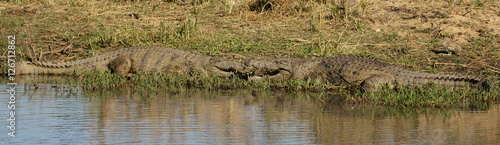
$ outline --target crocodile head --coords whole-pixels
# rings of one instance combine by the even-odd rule
[[[211,74],[220,76],[221,77],[234,77],[239,74],[240,74],[241,71],[244,70],[244,64],[234,61],[227,60],[220,58],[211,58],[208,63],[208,64],[204,66],[204,70],[205,69],[207,74]]]
[[[251,80],[255,80],[259,79],[266,78],[270,80],[286,80],[290,78],[292,74],[291,71],[291,59],[260,60],[256,60],[252,59],[247,61],[243,64],[238,62],[214,57],[209,60],[203,67],[207,74],[214,74],[223,77],[237,77]]]
[[[292,75],[292,66],[291,59],[285,59],[263,60],[256,60],[252,59],[245,62],[245,70],[241,72],[247,75],[248,79],[251,80],[255,80],[259,79],[266,78],[270,80],[288,80]]]

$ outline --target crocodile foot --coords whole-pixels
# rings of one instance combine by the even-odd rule
[[[376,92],[381,89],[383,85],[388,85],[391,89],[395,87],[398,84],[393,80],[395,80],[394,76],[382,74],[378,74],[380,75],[374,75],[367,78],[361,83],[361,87],[367,92]]]
[[[131,69],[132,63],[131,59],[125,56],[119,56],[113,60],[109,65],[109,69],[110,68],[112,72],[117,73],[115,74],[125,75],[129,73]]]

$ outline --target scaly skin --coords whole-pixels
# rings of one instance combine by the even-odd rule
[[[231,77],[234,73],[234,69],[242,69],[243,64],[214,57],[202,56],[179,50],[161,47],[133,47],[131,48],[125,48],[105,54],[81,60],[55,63],[49,62],[35,62],[21,61],[16,64],[16,74],[20,75],[25,74],[39,74],[62,75],[69,75],[74,74],[79,71],[103,71],[110,70],[116,73],[122,74],[135,73],[139,71],[150,72],[161,72],[183,74],[195,73],[210,74],[217,74],[223,77]]]
[[[152,72],[159,72],[183,74],[197,73],[218,75],[222,77],[229,77],[233,76],[251,79],[259,79],[263,77],[267,77],[272,80],[306,80],[310,79],[320,81],[327,81],[334,84],[339,84],[360,85],[368,91],[376,91],[383,85],[387,84],[392,87],[401,86],[412,86],[429,83],[434,83],[447,86],[462,87],[467,83],[489,89],[489,84],[485,81],[476,77],[464,76],[453,74],[433,74],[409,71],[391,64],[364,58],[351,56],[345,56],[316,59],[292,59],[288,58],[267,60],[249,60],[243,64],[218,58],[196,55],[185,51],[159,47],[132,47],[118,50],[110,53],[81,60],[55,63],[45,62],[31,62],[21,61],[16,64],[16,74],[73,74],[78,71],[101,71],[110,70],[119,74],[135,73],[139,71]]]
[[[321,81],[327,81],[334,84],[338,84],[361,85],[366,91],[373,92],[379,90],[381,86],[387,84],[391,87],[404,86],[415,86],[421,84],[434,83],[446,86],[463,87],[467,83],[488,89],[490,87],[487,81],[474,77],[457,75],[458,74],[432,74],[420,72],[409,71],[391,64],[374,60],[352,56],[341,56],[337,57],[316,59],[293,59],[287,58],[283,59],[263,60],[250,60],[245,62],[246,70],[240,71],[247,73],[250,79],[259,79],[263,77],[267,77],[272,80],[287,80],[291,79],[300,80],[307,80],[309,79]]]

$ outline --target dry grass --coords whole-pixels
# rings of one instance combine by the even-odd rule
[[[339,5],[339,1],[308,0],[194,0],[132,1],[114,0],[108,1],[78,0],[74,1],[48,0],[18,1],[14,0],[9,2],[0,2],[0,13],[3,17],[0,23],[2,35],[17,35],[18,59],[25,59],[61,61],[78,59],[98,55],[105,52],[131,46],[164,46],[191,51],[198,54],[224,57],[238,61],[243,61],[250,58],[264,58],[285,57],[304,58],[327,57],[343,55],[353,55],[367,57],[388,62],[413,70],[437,73],[446,72],[454,72],[483,76],[498,81],[500,64],[500,35],[499,22],[493,21],[500,17],[499,2],[491,0],[481,1],[464,0],[460,1],[441,0],[428,2],[423,0],[403,1],[385,1],[363,0],[351,8],[343,10]],[[458,56],[435,53],[442,49],[439,40],[444,37],[450,37],[464,48],[465,52]],[[73,43],[73,48],[64,53],[58,53],[51,55],[39,55],[45,52],[64,47]],[[6,41],[0,41],[2,48],[6,48]],[[3,62],[0,67],[6,68]]]

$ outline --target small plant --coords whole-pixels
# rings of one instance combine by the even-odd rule
[[[197,26],[196,19],[194,20],[190,20],[192,19],[187,18],[184,23],[182,23],[177,32],[178,32],[179,35],[184,36],[185,39],[189,39],[192,33],[193,33],[197,30]]]
[[[224,0],[222,1],[225,9],[225,13],[229,15],[231,15],[233,10],[233,8],[235,4],[234,0]]]
[[[362,10],[361,16],[364,17],[365,11],[368,6],[368,4],[367,0],[359,0],[361,1],[360,6]]]
[[[340,3],[336,3],[336,1],[333,1],[333,3],[334,7],[330,8],[330,12],[333,20],[334,19],[337,21],[342,20],[342,21],[347,23],[351,20],[356,19],[356,17],[364,17],[364,14],[367,7],[368,6],[368,2],[364,1],[354,0],[341,0]],[[356,8],[361,8],[361,14],[359,14]]]
[[[394,41],[400,36],[395,32],[391,32],[393,33],[386,34],[382,34],[382,36],[378,36],[377,39],[381,40],[379,41],[390,42]]]
[[[484,3],[478,0],[476,0],[474,3],[474,7],[480,8],[484,8]]]
[[[331,14],[333,19],[337,20],[336,21],[340,20],[342,11],[339,7],[334,7],[330,9]]]
[[[311,29],[310,27],[311,32],[319,32],[320,28],[319,27],[319,23],[317,19],[322,19],[320,18],[315,18],[315,16],[313,15],[311,15],[311,22],[310,20]]]
[[[451,14],[453,13],[454,1],[456,0],[446,0],[447,4],[448,2],[449,14]]]
[[[359,24],[358,22],[357,30],[363,31],[365,27],[365,24],[361,22]]]

